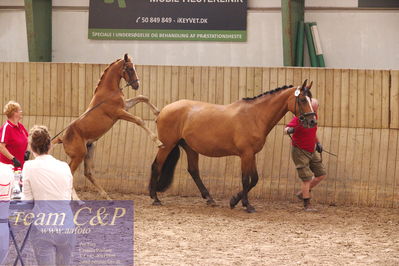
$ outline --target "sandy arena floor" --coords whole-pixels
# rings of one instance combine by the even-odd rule
[[[111,197],[118,199],[132,199],[135,203],[135,235],[134,251],[135,265],[299,265],[399,265],[399,209],[360,208],[356,207],[337,207],[318,205],[319,213],[303,213],[300,203],[252,201],[257,210],[255,214],[248,214],[240,207],[233,210],[228,208],[228,200],[217,200],[219,207],[208,207],[200,197],[161,197],[164,206],[152,206],[149,196],[140,196],[128,194],[111,193]],[[96,194],[87,192],[79,193],[83,199],[94,199]]]

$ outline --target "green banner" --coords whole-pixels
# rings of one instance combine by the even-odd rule
[[[107,40],[111,39],[114,40],[177,40],[181,41],[185,40],[190,41],[217,41],[240,42],[246,41],[246,31],[239,31],[205,30],[167,30],[123,29],[89,29],[89,39]]]

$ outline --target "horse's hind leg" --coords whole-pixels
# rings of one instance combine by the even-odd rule
[[[161,205],[161,201],[159,199],[157,195],[157,183],[161,175],[162,168],[169,154],[172,150],[175,145],[175,144],[168,147],[164,147],[166,148],[159,149],[155,159],[151,167],[151,177],[149,185],[149,189],[150,197],[154,200],[153,205]]]
[[[187,145],[184,141],[181,145],[185,151],[187,155],[188,163],[188,171],[192,177],[198,188],[203,198],[207,200],[207,204],[212,206],[216,206],[216,204],[205,186],[202,181],[200,177],[198,164],[199,158],[199,157],[198,153],[194,151],[191,147]]]
[[[91,182],[97,189],[103,197],[104,197],[108,200],[112,200],[103,188],[98,183],[94,176],[92,175],[92,171],[94,167],[94,164],[93,159],[95,146],[94,143],[87,143],[86,148],[87,146],[87,152],[84,158],[84,174]]]
[[[158,108],[150,102],[148,97],[141,95],[138,96],[125,101],[125,109],[128,110],[138,103],[142,102],[147,104],[151,109],[155,116],[158,116],[159,112],[160,112]]]
[[[82,161],[83,160],[83,156],[70,156],[71,158],[71,162],[70,160],[69,166],[71,170],[71,173],[74,174],[74,173]],[[72,200],[81,201],[76,192],[75,188],[73,186],[72,191]]]

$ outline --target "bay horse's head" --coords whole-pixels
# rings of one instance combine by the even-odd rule
[[[295,91],[294,95],[290,96],[288,104],[288,108],[294,115],[298,117],[300,122],[303,127],[308,128],[314,128],[317,124],[316,114],[312,107],[311,101],[312,95],[310,91],[311,87],[312,87],[313,81],[307,86],[307,80],[305,80],[302,86],[298,86]]]
[[[133,89],[137,90],[139,87],[139,79],[134,65],[127,53],[124,56],[124,62],[122,70],[122,76],[125,80],[127,83],[126,87],[127,86],[131,86]]]

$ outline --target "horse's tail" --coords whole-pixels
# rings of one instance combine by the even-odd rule
[[[178,143],[169,154],[165,161],[165,162],[161,170],[161,173],[159,179],[157,180],[156,187],[156,191],[159,192],[164,192],[171,184],[173,179],[175,168],[177,164],[177,162],[180,156],[180,151]]]

